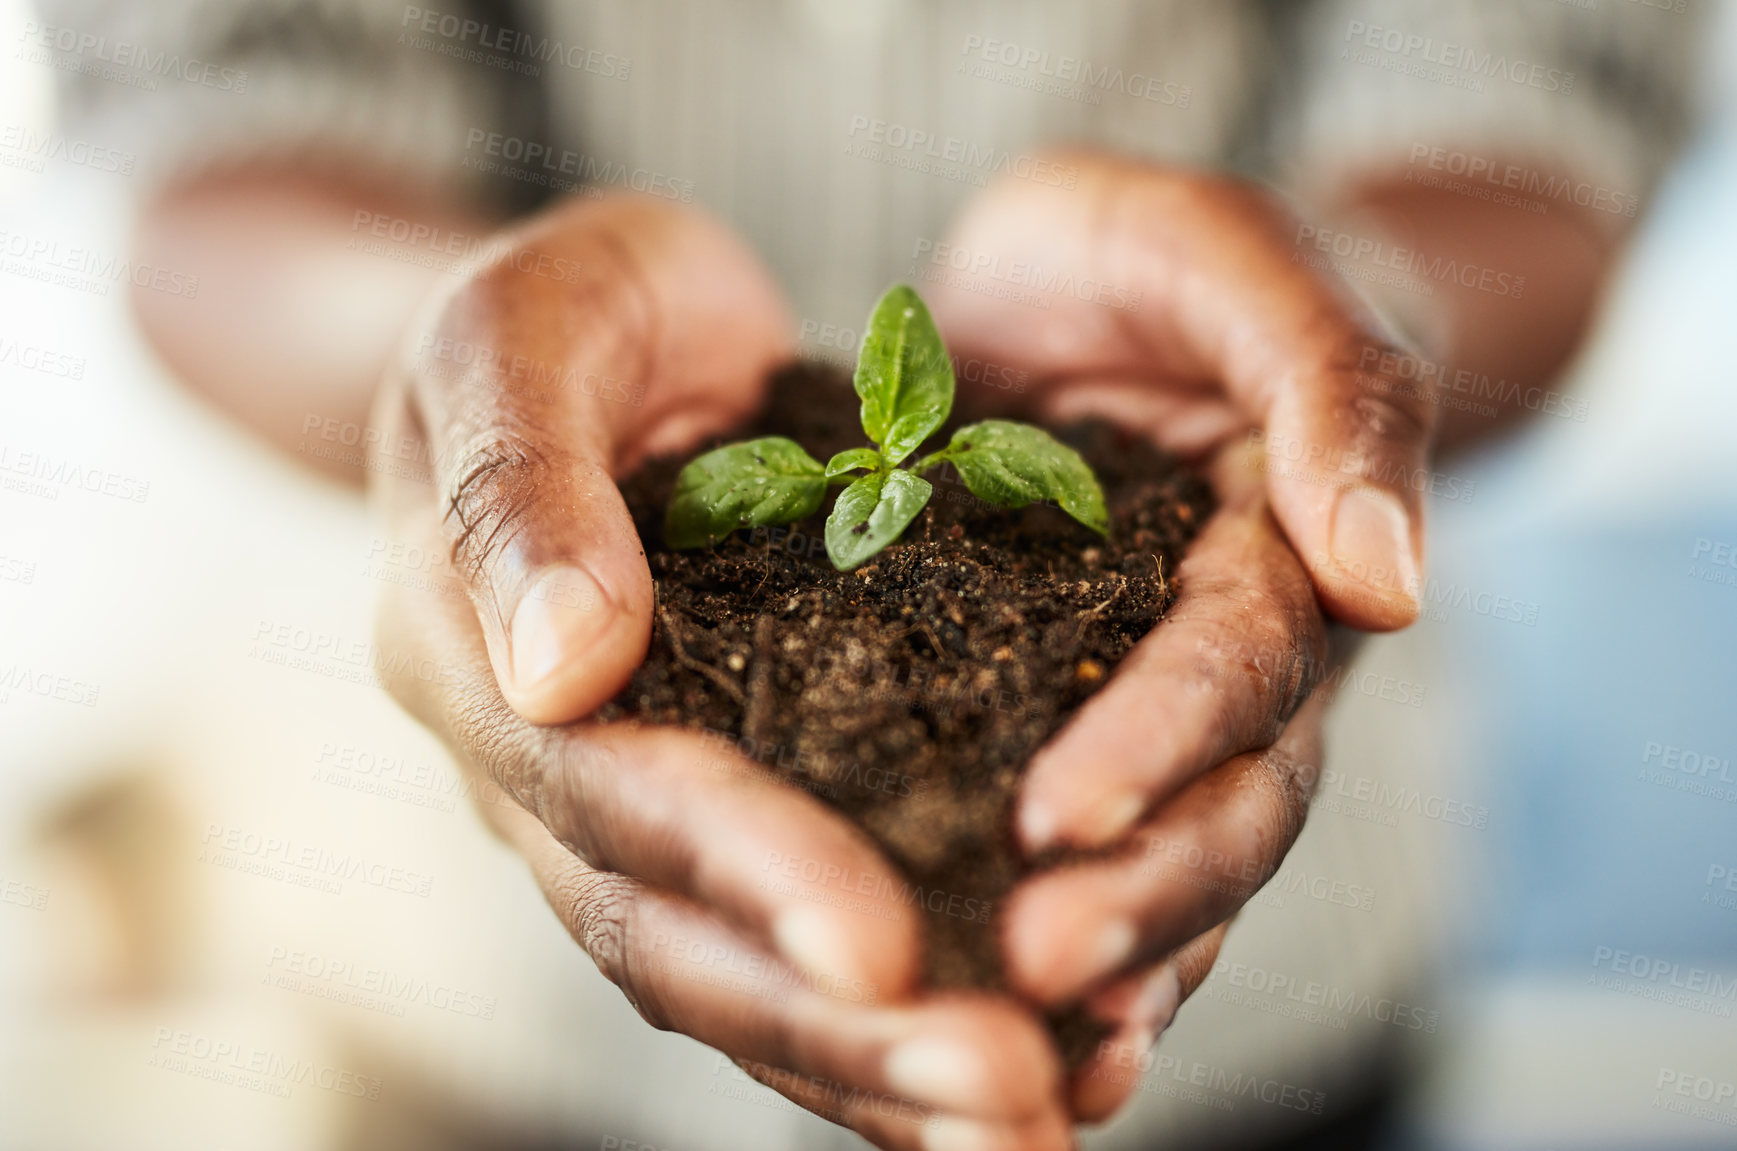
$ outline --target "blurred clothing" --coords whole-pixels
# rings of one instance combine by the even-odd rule
[[[782,281],[802,318],[855,326],[885,283],[907,275],[919,243],[941,240],[947,220],[989,176],[1002,172],[1065,180],[1033,162],[1042,146],[1073,140],[1177,164],[1234,169],[1316,195],[1373,171],[1455,178],[1536,198],[1554,173],[1628,201],[1643,197],[1683,137],[1690,103],[1697,15],[1612,0],[1597,8],[1545,0],[1401,0],[1372,5],[1352,0],[1102,0],[1089,4],[979,0],[586,0],[582,3],[482,0],[164,0],[39,0],[47,47],[63,47],[67,118],[84,133],[125,141],[159,180],[225,164],[326,162],[514,210],[584,183],[617,184],[704,203],[741,230]],[[149,95],[103,77],[103,63],[123,58],[135,72],[180,68]],[[1523,170],[1504,184],[1487,179],[1511,162]]]

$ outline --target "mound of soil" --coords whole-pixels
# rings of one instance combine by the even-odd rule
[[[1029,866],[1017,851],[1010,818],[1021,775],[1031,755],[1102,685],[1134,644],[1164,615],[1177,590],[1167,575],[1213,507],[1206,482],[1145,442],[1101,422],[1051,429],[1085,456],[1103,485],[1113,530],[1106,541],[1050,505],[1010,511],[977,501],[951,468],[929,473],[935,496],[901,539],[849,574],[834,570],[822,545],[825,512],[787,528],[743,530],[710,550],[673,552],[661,547],[662,512],[684,459],[653,460],[621,485],[646,547],[659,601],[649,655],[626,688],[598,716],[702,729],[809,791],[865,828],[905,875],[885,878],[927,914],[927,979],[937,987],[1001,988],[993,909]],[[864,443],[851,383],[834,371],[804,364],[777,375],[765,414],[730,438],[789,435],[818,460]],[[1098,1027],[1077,1010],[1051,1017],[1052,1028],[1069,1063],[1078,1063],[1097,1037]],[[936,438],[982,414],[963,410]],[[849,877],[836,894],[847,898],[864,877]]]

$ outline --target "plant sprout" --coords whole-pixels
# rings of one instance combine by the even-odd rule
[[[951,360],[926,306],[911,286],[891,287],[872,312],[854,378],[863,429],[872,445],[841,451],[823,466],[791,439],[773,436],[727,445],[701,455],[681,470],[665,518],[665,541],[676,550],[708,546],[740,528],[788,524],[817,512],[829,486],[844,485],[825,524],[825,548],[837,569],[851,571],[897,538],[930,500],[934,487],[918,474],[951,462],[973,495],[1000,507],[1018,508],[1039,500],[1053,500],[1079,523],[1107,536],[1108,518],[1103,494],[1094,474],[1079,454],[1041,429],[1013,421],[990,419],[959,428],[946,446],[905,467],[899,466],[949,418],[956,388]]]

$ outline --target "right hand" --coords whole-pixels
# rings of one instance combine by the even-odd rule
[[[378,454],[369,467],[374,499],[394,539],[451,557],[465,596],[389,584],[377,626],[389,690],[450,746],[464,768],[493,781],[510,800],[483,812],[524,857],[568,930],[649,1022],[713,1045],[790,1099],[889,1148],[1063,1148],[1070,1140],[1057,1058],[1035,1013],[1004,996],[920,991],[921,922],[898,894],[897,870],[846,820],[718,742],[672,728],[575,723],[617,693],[646,655],[655,595],[641,543],[614,480],[651,454],[685,451],[754,410],[768,371],[789,357],[788,324],[776,291],[742,246],[714,221],[670,205],[632,199],[569,202],[504,235],[510,251],[430,302],[377,401],[383,445],[425,444],[432,484],[408,474],[400,452]],[[857,876],[893,877],[873,894],[857,894]],[[476,365],[479,348],[502,370]]]

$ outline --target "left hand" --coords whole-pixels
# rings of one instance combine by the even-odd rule
[[[1010,980],[1026,996],[1045,1005],[1082,999],[1118,1031],[1070,1085],[1075,1116],[1102,1120],[1124,1103],[1139,1077],[1130,1067],[1210,969],[1229,919],[1276,870],[1302,827],[1317,770],[1324,699],[1314,691],[1329,669],[1327,617],[1366,631],[1401,628],[1416,618],[1422,567],[1422,497],[1434,412],[1429,396],[1373,371],[1391,349],[1338,286],[1293,258],[1294,225],[1262,192],[1237,182],[1085,153],[1060,158],[1080,174],[1071,190],[1006,179],[985,192],[959,221],[929,294],[952,351],[1029,373],[1035,405],[1051,420],[1103,415],[1207,466],[1221,505],[1176,571],[1180,596],[1162,625],[1137,645],[1112,679],[1031,762],[1017,813],[1017,832],[1028,854],[1053,846],[1118,849],[1111,856],[1029,878],[1004,905],[1004,943]],[[1021,292],[981,291],[999,279]]]

